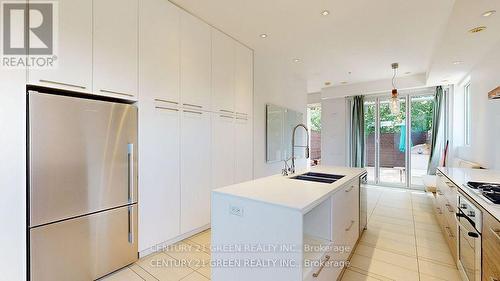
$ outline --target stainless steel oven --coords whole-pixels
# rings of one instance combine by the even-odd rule
[[[481,239],[482,217],[482,212],[463,195],[459,194],[458,197],[458,205],[456,217],[458,224],[458,266],[461,273],[468,281],[481,281]]]

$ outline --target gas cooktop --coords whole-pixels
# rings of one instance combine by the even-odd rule
[[[500,204],[500,184],[496,183],[474,182],[468,182],[467,185],[470,188],[477,191],[480,194],[486,199],[492,203],[495,204]]]

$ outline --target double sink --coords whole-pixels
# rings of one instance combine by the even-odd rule
[[[329,174],[313,172],[309,172],[296,176],[292,177],[289,179],[308,181],[322,183],[330,184],[335,182],[341,179],[346,176],[340,175]]]

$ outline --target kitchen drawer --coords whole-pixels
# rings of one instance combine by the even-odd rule
[[[445,239],[447,243],[453,257],[454,261],[457,260],[457,227],[456,223],[452,224],[449,224],[447,219],[445,219],[443,224],[442,227],[442,231]]]
[[[443,192],[441,191],[439,187],[438,188],[436,194],[436,215],[438,222],[442,227],[443,224],[445,219],[444,216],[446,210],[445,207],[446,203],[446,199]]]
[[[483,268],[482,277],[482,281],[496,281],[500,280],[500,224],[497,220],[487,213],[485,212],[483,215],[482,250],[483,248],[482,255],[483,261],[482,270]]]
[[[313,268],[305,268],[306,272],[303,278],[304,281],[329,281],[336,280],[340,274],[343,268],[344,263],[336,252],[332,249],[324,254],[320,259],[315,262]]]

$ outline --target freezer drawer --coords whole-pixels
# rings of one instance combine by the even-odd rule
[[[65,281],[69,280],[76,281],[85,281],[94,280],[120,268],[137,261],[137,205],[132,205],[116,209],[31,229],[30,234],[30,271],[31,281]]]
[[[47,94],[29,93],[29,135],[30,201],[30,227],[36,226],[137,202],[137,108],[131,105]]]

